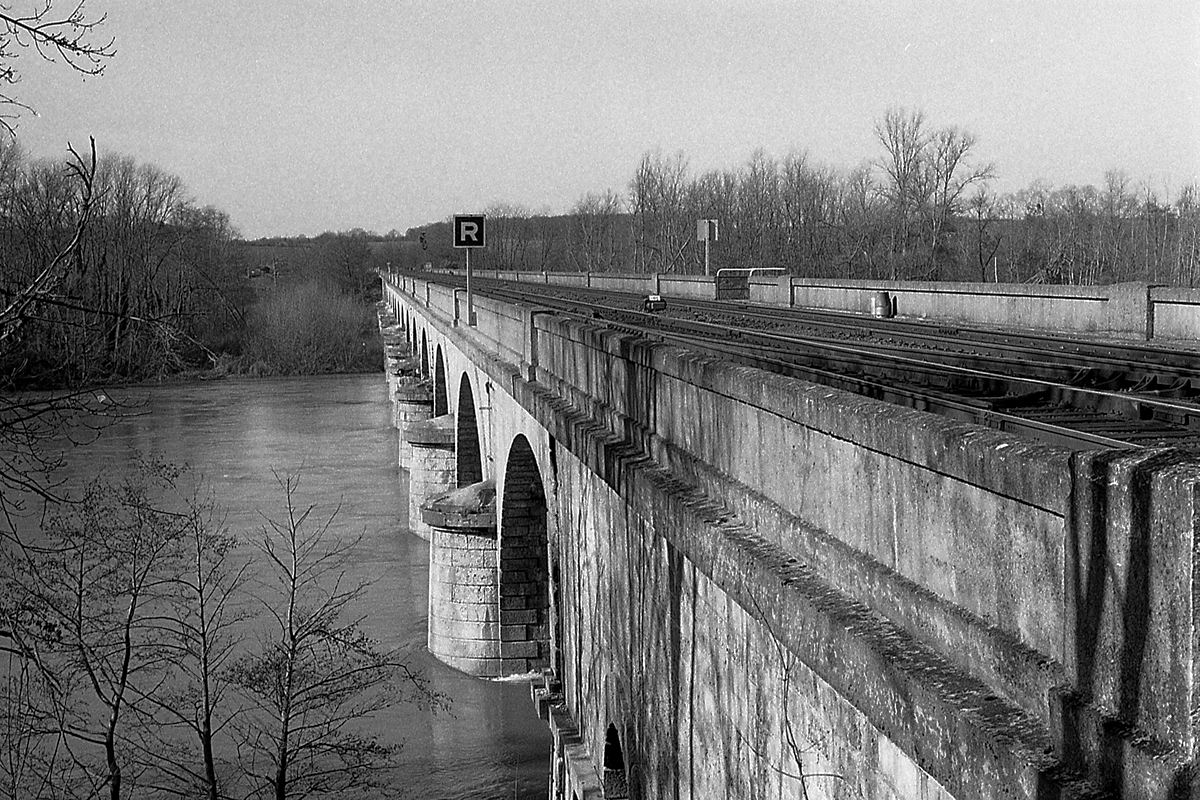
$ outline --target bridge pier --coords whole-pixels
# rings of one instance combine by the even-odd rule
[[[398,465],[405,469],[411,469],[412,459],[412,446],[406,439],[406,431],[410,425],[430,419],[432,415],[432,395],[429,385],[424,382],[420,382],[414,377],[412,382],[401,383],[392,391],[393,403],[393,424],[399,431]]]
[[[395,392],[398,386],[405,383],[416,383],[421,364],[419,358],[412,355],[408,355],[406,350],[406,355],[399,357],[388,357],[388,370],[386,374],[388,378],[388,392]]]
[[[483,677],[497,677],[502,674],[498,587],[495,482],[489,480],[430,497],[422,505],[422,518],[431,531],[428,621],[428,648],[433,655],[445,663],[468,674]]]
[[[431,537],[431,529],[422,516],[421,507],[427,498],[451,490],[456,484],[455,447],[455,421],[453,415],[447,414],[423,421],[411,423],[405,428],[404,438],[411,447],[411,462],[409,470],[409,520],[411,532],[428,541]]]

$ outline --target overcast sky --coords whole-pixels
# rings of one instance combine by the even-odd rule
[[[222,207],[246,236],[306,234],[357,227],[386,232],[505,202],[562,213],[587,191],[625,188],[643,152],[684,153],[696,170],[739,166],[758,146],[779,157],[800,149],[822,162],[846,168],[879,155],[871,124],[891,106],[921,108],[933,124],[962,126],[979,136],[979,156],[997,164],[999,190],[1012,191],[1039,179],[1053,184],[1101,182],[1106,169],[1124,168],[1134,180],[1171,193],[1200,177],[1200,2],[1193,0],[1119,2],[918,0],[753,2],[372,2],[296,0],[89,0],[88,8],[109,13],[104,31],[116,39],[117,54],[102,77],[88,79],[23,58],[20,97],[39,111],[22,119],[18,138],[35,155],[58,155],[93,134],[101,149],[128,154],[181,176],[199,203]]]

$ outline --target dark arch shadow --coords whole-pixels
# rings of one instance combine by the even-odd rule
[[[602,778],[603,784],[603,795],[606,799],[611,798],[615,800],[631,797],[630,786],[624,751],[621,743],[620,736],[614,724],[610,723],[605,734],[605,739]]]
[[[456,418],[456,472],[457,484],[460,488],[484,480],[482,465],[481,451],[472,386],[468,376],[465,372],[460,380]]]
[[[518,674],[547,667],[550,662],[550,586],[546,500],[540,470],[530,444],[524,435],[517,435],[510,446],[506,462],[501,511],[500,540],[500,629],[510,631],[513,638],[502,645],[504,674]]]
[[[447,390],[445,366],[442,348],[438,345],[435,352],[433,404],[433,417],[444,415],[450,413]]]
[[[420,350],[421,362],[420,366],[422,378],[430,376],[430,367],[428,345],[426,334],[422,329],[420,336]]]

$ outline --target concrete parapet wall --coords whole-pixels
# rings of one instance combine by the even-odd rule
[[[553,285],[561,285],[583,287],[588,287],[590,275],[586,273],[564,273],[552,272],[546,274],[546,282]]]
[[[626,274],[604,273],[592,273],[590,279],[590,287],[594,289],[613,291],[619,291],[643,294],[653,293],[659,290],[657,275],[653,274]]]
[[[477,324],[471,335],[475,338],[487,340],[495,349],[498,356],[517,364],[528,360],[529,324],[530,309],[501,302],[484,297],[477,297],[475,301],[477,320]],[[450,312],[449,308],[442,307],[437,309],[445,313]]]
[[[1150,289],[1151,316],[1153,338],[1184,340],[1200,340],[1200,290],[1190,288],[1156,287]]]
[[[670,297],[711,300],[715,297],[715,284],[713,278],[705,276],[682,276],[661,274],[658,281],[657,293]]]
[[[1144,333],[1144,328],[1132,329],[1127,318],[1114,314],[1109,305],[1112,301],[1105,287],[1078,287],[1013,284],[968,284],[941,282],[822,280],[794,278],[792,282],[792,305],[796,306],[867,313],[870,297],[878,291],[888,291],[895,299],[896,313],[901,316],[969,322],[980,325],[1033,328],[1093,333],[1108,332],[1133,336]]]

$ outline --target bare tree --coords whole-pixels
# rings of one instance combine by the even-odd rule
[[[91,140],[90,160],[86,160],[70,147],[71,159],[67,162],[65,172],[69,183],[74,183],[77,189],[55,204],[60,211],[73,208],[71,229],[72,233],[66,244],[54,253],[28,283],[5,292],[7,301],[0,310],[0,352],[10,344],[21,326],[39,306],[53,299],[53,295],[64,282],[71,270],[79,266],[84,239],[90,228],[96,198],[95,181],[97,168],[95,142]]]
[[[218,766],[218,741],[237,713],[228,701],[228,669],[234,657],[238,628],[249,616],[239,600],[249,563],[234,564],[231,554],[238,540],[228,533],[212,499],[203,497],[196,490],[185,502],[178,565],[167,592],[164,627],[172,633],[163,644],[170,654],[170,664],[162,682],[146,692],[135,685],[136,700],[133,710],[143,718],[145,735],[139,740],[137,758],[153,772],[148,782],[154,790],[182,797],[202,795],[210,800],[220,799],[229,780],[222,780]]]
[[[970,253],[979,271],[979,281],[988,282],[988,265],[993,264],[993,281],[997,283],[999,279],[994,260],[1002,241],[1002,236],[995,231],[996,197],[981,186],[968,202],[972,235],[971,242],[973,246]]]
[[[584,271],[613,271],[620,268],[622,248],[619,241],[620,234],[618,228],[623,212],[623,199],[611,189],[600,193],[588,193],[575,204],[570,213],[571,221],[571,240],[569,251],[577,269]]]
[[[25,3],[0,2],[0,86],[11,87],[20,82],[20,74],[14,63],[25,49],[31,49],[47,61],[60,61],[76,72],[86,75],[100,75],[115,52],[112,39],[106,40],[97,34],[107,15],[92,18],[85,7],[87,0],[68,0],[66,14],[55,8],[54,0]],[[14,131],[14,122],[20,110],[28,110],[28,106],[14,95],[11,88],[0,91],[0,126],[11,135]]]
[[[525,207],[517,204],[494,203],[485,209],[487,220],[487,247],[481,251],[477,265],[481,267],[508,270],[519,270],[523,268],[530,238],[528,229],[529,213]]]
[[[298,497],[299,475],[276,476],[286,504],[282,518],[268,518],[255,545],[271,568],[271,583],[262,587],[261,604],[271,622],[254,652],[236,662],[230,677],[242,690],[249,711],[241,724],[240,756],[253,784],[250,794],[284,800],[375,785],[380,772],[392,765],[398,746],[362,731],[361,722],[371,714],[404,699],[436,701],[425,680],[393,652],[381,652],[360,628],[360,619],[349,616],[365,585],[349,582],[345,573],[346,560],[360,537],[337,540],[336,508],[326,518],[314,518],[315,506],[300,507]]]
[[[893,218],[892,246],[893,260],[891,277],[896,280],[902,263],[907,261],[913,224],[923,200],[923,156],[929,141],[923,112],[893,108],[888,110],[883,119],[876,122],[875,135],[885,151],[885,157],[878,162],[886,177],[883,192],[890,205]],[[900,261],[895,260],[897,253]]]
[[[648,153],[642,157],[630,186],[630,209],[633,217],[634,253],[639,272],[683,272],[692,260],[688,256],[688,248],[693,245],[694,220],[689,219],[685,206],[685,197],[688,185],[688,164],[682,153],[670,159],[659,153]]]
[[[886,154],[878,163],[886,178],[883,189],[893,215],[893,279],[917,267],[927,277],[937,277],[947,229],[961,210],[965,190],[991,178],[995,169],[989,164],[972,164],[969,158],[977,143],[974,135],[953,127],[930,130],[921,111],[893,108],[875,126],[875,134]],[[921,254],[917,263],[913,263],[913,249]]]
[[[971,164],[969,158],[977,143],[976,137],[972,134],[953,127],[948,127],[933,132],[929,137],[921,182],[923,199],[919,207],[928,231],[930,260],[936,277],[939,256],[944,250],[944,240],[947,230],[958,215],[962,213],[964,194],[969,187],[981,185],[995,175],[992,164]]]
[[[1200,188],[1195,184],[1189,184],[1181,190],[1175,204],[1175,209],[1178,221],[1177,225],[1175,247],[1175,270],[1176,282],[1182,285],[1195,286],[1200,274]]]
[[[142,770],[129,744],[136,714],[127,713],[159,683],[169,658],[161,610],[181,535],[180,515],[155,504],[156,491],[171,486],[178,473],[163,465],[143,464],[135,476],[115,484],[95,480],[80,501],[52,518],[41,541],[15,539],[6,542],[5,554],[12,570],[0,612],[6,651],[20,658],[33,677],[23,698],[28,746],[39,750],[55,774],[47,776],[65,792],[79,791],[85,796],[107,795],[118,800],[128,785],[135,784]]]

